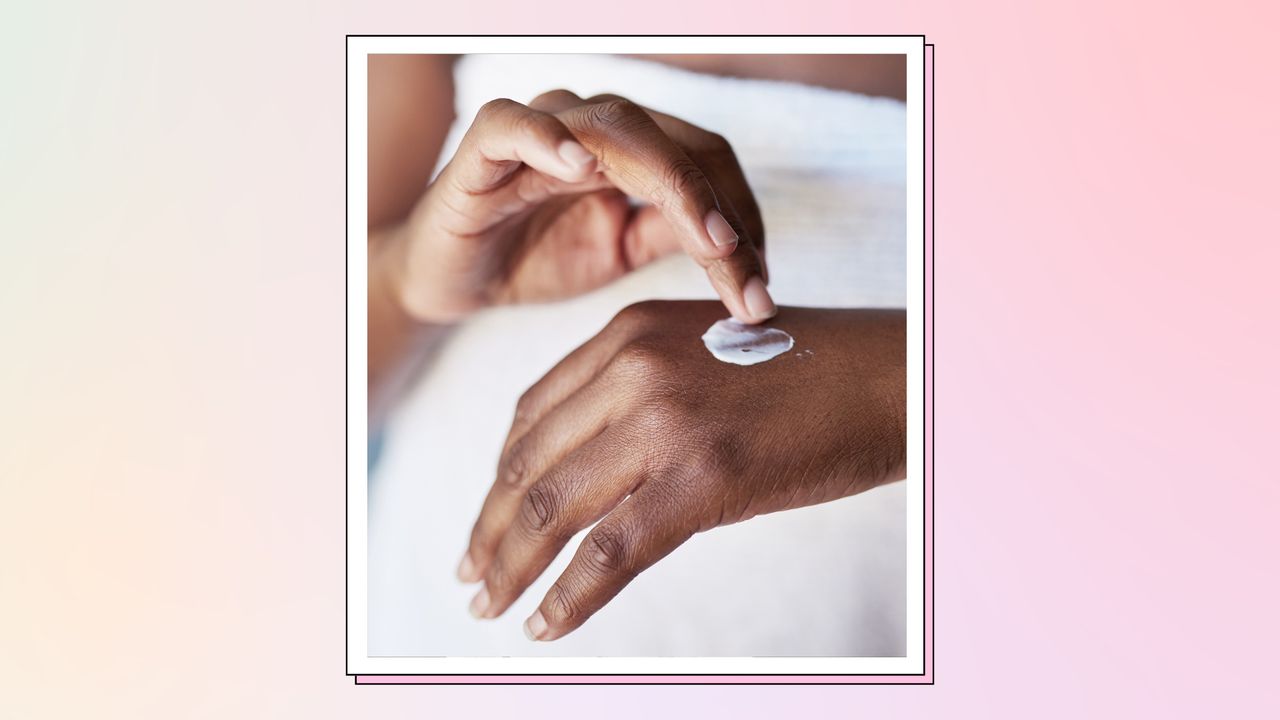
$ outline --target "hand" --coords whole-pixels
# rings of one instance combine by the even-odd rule
[[[794,349],[757,366],[730,365],[712,357],[700,337],[724,312],[713,302],[646,302],[624,309],[602,332],[565,358],[520,399],[494,484],[485,501],[458,574],[463,581],[485,580],[471,607],[476,616],[490,619],[503,613],[542,572],[574,534],[599,520],[525,626],[530,637],[551,641],[577,628],[637,575],[697,532],[770,512],[830,501],[905,477],[905,314],[900,311],[783,308],[774,324],[794,335]]]
[[[377,260],[406,312],[421,322],[448,323],[489,305],[554,300],[589,291],[680,247],[702,265],[727,308],[742,322],[760,322],[777,311],[764,285],[767,276],[762,258],[763,228],[758,207],[730,146],[718,135],[612,95],[585,99],[558,89],[538,97],[528,107],[506,99],[486,103],[464,137],[457,152]],[[629,196],[648,204],[634,209]]]

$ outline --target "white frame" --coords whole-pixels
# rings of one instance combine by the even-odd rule
[[[919,675],[925,673],[924,576],[924,217],[924,37],[359,37],[347,38],[347,271],[348,353],[347,544],[347,673],[353,675],[511,674],[626,675],[660,674],[839,675]],[[367,104],[367,55],[392,53],[458,54],[469,53],[500,53],[899,54],[907,55],[907,358],[908,456],[907,503],[907,657],[591,657],[369,657],[367,650],[367,246]]]

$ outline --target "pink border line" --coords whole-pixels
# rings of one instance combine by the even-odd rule
[[[512,676],[490,675],[356,675],[355,684],[671,684],[933,684],[933,334],[933,189],[934,167],[933,131],[934,91],[933,64],[934,46],[925,45],[925,70],[924,96],[925,154],[924,192],[925,214],[925,434],[925,530],[924,675],[821,675],[811,676],[789,675],[668,675],[524,675]]]

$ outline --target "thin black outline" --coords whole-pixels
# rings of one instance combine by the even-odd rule
[[[344,38],[344,302],[344,371],[344,522],[344,672],[358,686],[401,685],[434,686],[529,686],[533,685],[596,686],[723,686],[741,685],[762,686],[931,686],[936,684],[933,647],[937,628],[924,639],[924,673],[778,673],[761,675],[726,673],[562,673],[442,673],[420,674],[392,673],[352,673],[347,666],[349,659],[349,519],[349,376],[345,359],[349,353],[349,226],[349,134],[347,124],[349,107],[349,39],[354,38],[484,38],[669,37],[707,37],[699,34],[622,35],[615,34],[589,35],[574,34],[457,35],[347,34]],[[930,522],[928,550],[936,562],[936,397],[936,352],[933,328],[936,324],[936,161],[936,146],[928,143],[936,128],[936,45],[925,41],[927,69],[929,123],[922,123],[923,142],[930,151],[922,154],[922,173],[929,178],[928,192],[929,214],[926,230],[934,249],[929,255],[929,285],[921,290],[933,323],[925,337],[928,357],[928,398],[927,451],[933,458],[933,473],[926,478],[926,489],[935,506]],[[744,678],[805,677],[878,677],[929,678],[928,682],[714,682],[692,683],[658,682],[424,682],[360,683],[360,677],[415,677],[434,678],[457,677],[584,677],[733,677]],[[919,38],[926,41],[924,34],[816,35],[745,34],[720,36],[754,38]],[[929,609],[935,609],[936,589],[934,579],[926,572],[924,580],[929,590]],[[929,623],[928,611],[924,611],[926,627]],[[927,172],[932,162],[933,173]]]

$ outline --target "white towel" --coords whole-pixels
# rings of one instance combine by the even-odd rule
[[[559,304],[486,310],[460,327],[418,385],[408,394],[389,425],[384,455],[369,482],[369,655],[374,656],[899,656],[905,653],[906,548],[903,482],[824,505],[768,515],[696,536],[638,578],[580,630],[555,643],[530,643],[520,628],[581,541],[576,537],[538,582],[498,621],[475,621],[466,612],[474,587],[457,584],[453,574],[492,476],[517,397],[568,352],[597,332],[619,309],[635,301],[656,298],[715,298],[703,273],[691,260],[679,255],[659,261],[599,291]],[[771,293],[780,304],[831,307],[905,307],[906,115],[903,103],[783,83],[704,76],[638,60],[580,55],[489,55],[465,57],[456,67],[458,118],[443,155],[447,159],[481,103],[502,96],[526,102],[545,90],[562,86],[584,96],[611,91],[720,133],[730,140],[760,203],[767,229]]]

